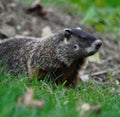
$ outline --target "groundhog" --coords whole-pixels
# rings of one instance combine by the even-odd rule
[[[84,68],[86,61],[87,57],[92,55],[98,51],[102,44],[102,41],[96,37],[89,33],[84,31],[80,28],[67,28],[65,29],[60,31],[56,33],[46,37],[41,38],[29,37],[15,37],[8,39],[6,39],[0,42],[0,59],[2,62],[2,67],[4,66],[5,70],[6,70],[11,73],[15,73],[20,74],[27,73],[32,80],[34,77],[38,77],[39,81],[45,78],[46,76],[53,81],[57,83],[65,83],[66,86],[75,86],[79,83],[81,70]]]

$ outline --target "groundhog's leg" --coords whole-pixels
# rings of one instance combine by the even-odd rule
[[[39,67],[37,66],[33,66],[32,61],[32,59],[31,56],[27,62],[27,69],[30,81],[31,80],[33,80],[33,78],[38,77],[39,69]]]
[[[28,71],[28,73],[30,80],[34,80],[32,79],[38,76],[38,69],[36,68],[29,68]]]
[[[47,73],[47,71],[45,71],[39,68],[33,68],[29,66],[28,71],[29,76],[30,80],[34,80],[32,79],[36,77],[39,79],[37,80],[43,80],[45,77]]]
[[[66,72],[65,71],[64,77],[62,82],[65,82],[66,80],[66,84],[67,86],[71,86],[75,87],[81,80],[80,76],[83,75],[83,72],[86,67],[87,61],[87,59],[86,58],[78,60],[71,65]]]
[[[79,76],[77,74],[77,77],[75,73],[74,75],[71,76],[67,75],[69,76],[65,75],[67,76],[63,78],[66,78],[61,82],[66,82],[66,84],[64,85],[72,87],[76,87],[76,86],[81,80]]]
[[[38,79],[39,81],[44,79],[47,74],[47,71],[45,71],[41,69],[39,69],[38,75]]]
[[[70,67],[64,74],[62,81],[62,83],[65,82],[67,83],[64,85],[69,86],[75,87],[76,86],[79,81],[80,83],[80,78],[78,78],[78,72],[77,74],[78,70],[77,72],[78,68],[77,64],[74,64],[71,66]]]

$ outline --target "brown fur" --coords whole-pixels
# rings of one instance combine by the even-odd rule
[[[85,59],[80,59],[76,61],[71,65],[67,68],[67,67],[63,65],[62,67],[61,65],[61,69],[58,69],[54,70],[54,74],[51,70],[51,74],[48,74],[53,76],[50,77],[53,82],[54,79],[54,83],[65,83],[66,86],[70,86],[74,87],[81,81],[79,73],[80,71],[81,73],[83,69],[86,65],[87,58],[83,58]],[[38,74],[39,78],[39,80],[43,80],[48,73],[47,71],[43,70],[40,69]]]

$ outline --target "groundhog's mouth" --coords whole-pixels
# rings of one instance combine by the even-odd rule
[[[89,57],[90,56],[94,54],[99,50],[102,45],[102,41],[98,39],[99,40],[95,40],[97,41],[93,42],[91,46],[85,49]]]

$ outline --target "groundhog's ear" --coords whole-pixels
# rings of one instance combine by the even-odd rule
[[[68,40],[70,38],[71,34],[71,29],[67,28],[65,29],[64,30],[64,38],[65,36]]]
[[[82,30],[80,27],[76,27],[76,29]]]
[[[71,32],[71,29],[69,28],[65,28],[64,31]]]

